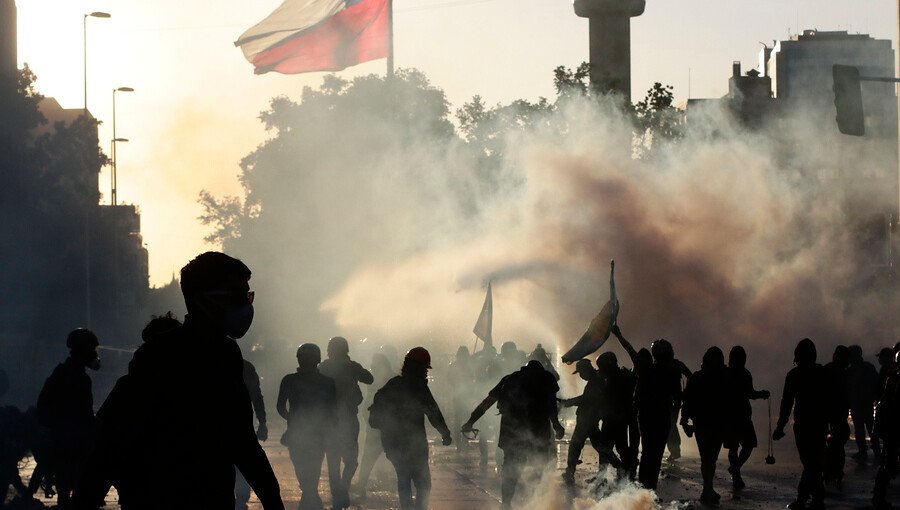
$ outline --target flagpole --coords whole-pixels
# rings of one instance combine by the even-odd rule
[[[392,79],[394,75],[394,51],[393,6],[393,0],[387,0],[388,16],[388,44],[387,69],[387,78]]]
[[[475,354],[477,347],[478,338],[476,334],[474,342],[472,354]]]

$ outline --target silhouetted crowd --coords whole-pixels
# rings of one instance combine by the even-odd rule
[[[574,363],[574,373],[585,383],[582,394],[562,399],[554,359],[540,344],[527,356],[512,342],[503,342],[498,353],[490,343],[473,353],[461,346],[449,366],[441,367],[442,399],[451,406],[449,426],[429,386],[432,355],[425,347],[412,347],[401,359],[392,346],[381,346],[367,368],[351,358],[349,341],[340,336],[329,339],[324,360],[319,345],[306,342],[296,350],[297,370],[282,377],[275,407],[287,426],[279,441],[287,449],[301,491],[300,510],[325,508],[318,488],[325,463],[333,509],[343,509],[365,497],[373,469],[382,452],[395,470],[400,509],[428,509],[431,479],[426,418],[446,446],[454,444],[461,453],[474,445],[482,469],[492,460],[500,471],[502,508],[511,508],[519,487],[532,485],[557,466],[557,442],[566,436],[560,409],[576,407],[562,479],[571,488],[587,441],[599,457],[599,475],[612,469],[619,480],[633,480],[649,490],[656,490],[666,448],[673,463],[682,455],[678,427],[696,440],[703,483],[700,503],[715,506],[721,499],[713,484],[721,449],[727,449],[727,468],[735,495],[746,487],[741,470],[759,444],[752,418],[751,400],[770,398],[769,391],[755,389],[743,346],[732,346],[727,357],[719,347],[708,348],[696,373],[676,358],[672,344],[663,338],[637,350],[616,325],[610,331],[630,358],[631,368],[620,366],[617,356],[608,350]],[[142,331],[142,344],[96,414],[89,371],[100,369],[99,340],[89,329],[74,329],[65,341],[71,355],[48,376],[35,406],[23,413],[12,406],[0,408],[0,494],[15,497],[1,506],[25,508],[39,490],[57,499],[59,509],[98,509],[114,486],[122,509],[246,509],[253,490],[266,510],[284,508],[277,478],[259,442],[268,440],[267,416],[259,376],[236,342],[249,330],[254,314],[249,267],[222,253],[206,252],[181,270],[181,286],[188,312],[183,322],[169,314],[153,318]],[[859,462],[873,456],[878,464],[871,502],[876,509],[892,508],[887,498],[888,482],[897,475],[900,432],[900,343],[877,353],[879,369],[865,360],[860,346],[837,346],[828,364],[818,364],[815,343],[805,338],[796,345],[793,368],[787,372],[773,440],[780,440],[791,422],[802,469],[792,509],[824,509],[826,483],[842,489],[846,445],[854,434]],[[31,454],[36,465],[26,486],[20,477],[20,461]],[[367,429],[360,455],[360,419]],[[0,374],[0,395],[9,385]]]

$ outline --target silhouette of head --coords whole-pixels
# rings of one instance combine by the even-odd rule
[[[70,356],[73,360],[82,365],[93,370],[98,370],[100,367],[100,359],[97,350],[99,342],[96,336],[91,330],[84,328],[78,328],[69,333],[65,344],[70,351]]]
[[[650,364],[653,362],[653,358],[649,350],[645,348],[641,348],[637,353],[636,357],[639,364]]]
[[[455,360],[456,359],[458,361],[462,361],[467,360],[470,356],[468,348],[465,346],[460,346],[457,351]]]
[[[747,357],[745,349],[741,345],[736,345],[730,350],[728,363],[729,367],[739,369],[744,368],[746,364],[746,359]]]
[[[491,357],[495,357],[497,354],[496,348],[491,344],[487,345],[485,345],[485,346],[480,353],[485,356]]]
[[[431,368],[431,357],[429,351],[422,347],[415,347],[406,353],[400,374],[424,378],[427,376],[427,370]]]
[[[304,369],[315,368],[321,361],[321,351],[318,345],[311,343],[303,343],[298,349],[296,355],[299,367]]]
[[[162,316],[154,316],[143,329],[141,335],[143,341],[147,342],[157,337],[173,330],[181,325],[181,323],[171,311]]]
[[[852,355],[852,349],[842,345],[838,345],[833,352],[832,361],[837,367],[845,368],[849,366]]]
[[[618,364],[616,355],[612,352],[607,351],[603,353],[598,357],[596,361],[598,369],[602,372],[606,372],[613,369],[618,368]]]
[[[244,336],[252,323],[254,312],[252,303],[255,295],[249,290],[250,269],[239,260],[219,252],[206,252],[191,260],[181,271],[181,287],[187,309],[190,314],[200,318],[201,322],[233,338],[240,338]]]
[[[537,374],[542,372],[546,372],[543,366],[539,361],[535,360],[530,360],[523,368],[524,371],[531,376],[535,376]]]
[[[860,345],[852,345],[847,348],[849,352],[848,358],[849,362],[854,364],[863,362],[863,351]]]
[[[794,363],[797,365],[804,365],[815,364],[817,355],[816,347],[812,340],[808,338],[803,338],[797,345],[794,351]]]
[[[592,363],[587,359],[581,359],[576,362],[575,369],[573,374],[578,374],[583,380],[588,381],[595,372]]]
[[[330,339],[327,346],[327,353],[329,358],[341,358],[349,356],[349,346],[348,341],[343,337],[337,336]]]
[[[660,338],[652,343],[651,346],[650,351],[654,360],[659,363],[674,360],[674,351],[671,343],[664,338]]]
[[[549,361],[549,356],[546,351],[539,343],[534,350],[529,354],[528,360]]]
[[[725,365],[724,353],[719,347],[713,346],[708,349],[704,354],[702,359],[701,366],[702,370],[707,370],[714,371],[723,369]]]
[[[519,353],[516,344],[512,341],[505,341],[501,346],[500,354],[505,357],[510,357],[515,356]]]
[[[889,348],[885,347],[880,350],[877,357],[880,366],[886,366],[890,365],[893,361],[893,351]]]

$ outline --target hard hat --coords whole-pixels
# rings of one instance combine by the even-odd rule
[[[405,359],[408,360],[414,361],[423,365],[430,370],[432,368],[430,364],[431,360],[431,356],[427,349],[420,347],[415,347],[406,353]]]
[[[575,367],[573,374],[576,374],[585,369],[590,370],[594,370],[590,360],[586,359],[581,359],[576,362]]]

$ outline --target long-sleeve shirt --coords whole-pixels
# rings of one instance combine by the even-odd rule
[[[829,386],[826,379],[824,368],[818,364],[804,364],[795,367],[786,375],[777,428],[783,428],[787,423],[793,410],[795,427],[814,428],[825,429],[827,422],[827,409],[825,404],[829,396],[827,395]]]
[[[253,364],[245,359],[243,362],[243,376],[257,420],[261,424],[266,424],[266,413],[264,400],[261,389],[260,378]]]
[[[427,379],[408,375],[393,377],[375,394],[370,412],[370,425],[380,430],[382,443],[388,456],[400,453],[409,454],[427,454],[428,446],[424,421],[426,417],[444,438],[451,435],[442,413],[427,384]]]
[[[363,401],[363,396],[359,384],[371,384],[375,381],[372,373],[364,368],[359,363],[347,358],[329,358],[319,364],[319,371],[324,375],[334,380],[337,393],[337,408],[339,413],[357,416],[358,407]]]

